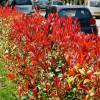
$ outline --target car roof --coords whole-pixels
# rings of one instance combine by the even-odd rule
[[[70,8],[78,8],[81,9],[79,8],[88,9],[86,6],[78,5],[51,5],[51,7],[56,7],[57,9]]]

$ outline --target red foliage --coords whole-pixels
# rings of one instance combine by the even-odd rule
[[[73,84],[78,91],[78,89],[82,92],[84,96],[85,96],[91,92],[89,91],[93,88],[96,93],[100,93],[100,91],[96,88],[100,86],[100,84],[98,83],[100,79],[99,75],[95,74],[95,72],[100,72],[100,37],[96,36],[93,34],[88,34],[86,35],[80,32],[80,29],[79,24],[77,18],[74,22],[71,17],[66,18],[68,19],[58,17],[58,14],[54,15],[51,14],[47,19],[37,14],[35,14],[31,16],[31,17],[23,15],[19,20],[14,20],[14,24],[12,24],[12,29],[9,35],[13,44],[16,46],[16,51],[14,55],[14,59],[16,62],[16,73],[19,77],[19,81],[21,78],[24,82],[21,83],[19,91],[21,91],[22,95],[24,95],[28,93],[28,91],[32,91],[33,95],[32,99],[36,98],[37,99],[40,95],[41,91],[44,91],[45,88],[47,92],[46,92],[48,96],[52,98],[53,94],[54,95],[58,97],[62,100],[67,92],[75,87],[73,87]],[[8,75],[11,79],[15,79],[15,77],[11,77],[14,75],[12,74]],[[85,82],[84,83],[85,79],[87,79],[90,81]]]
[[[11,80],[16,80],[16,75],[13,73],[10,72],[5,75]]]

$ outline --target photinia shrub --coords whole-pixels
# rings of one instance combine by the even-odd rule
[[[10,30],[11,32],[11,27],[10,27],[13,23],[15,19],[16,19],[16,20],[21,18],[22,14],[21,14],[17,12],[16,12],[15,8],[13,11],[11,8],[7,7],[2,7],[4,8],[0,7],[0,58],[4,59],[3,58],[3,54],[4,56],[5,52],[8,52],[11,48],[9,46],[9,35],[8,37]]]
[[[9,36],[10,46],[12,51],[9,51],[11,52],[5,54],[6,61],[10,63],[7,63],[8,68],[11,72],[7,73],[7,77],[12,80],[18,85],[17,90],[18,95],[20,96],[20,100],[99,100],[100,98],[100,64],[100,37],[93,34],[87,35],[83,34],[80,30],[79,24],[78,23],[78,19],[74,20],[70,17],[69,16],[66,20],[65,18],[60,18],[56,13],[55,15],[51,14],[46,20],[43,16],[41,16],[37,13],[31,16],[24,15],[19,19],[13,21],[15,22],[11,25],[11,29],[8,36]]]

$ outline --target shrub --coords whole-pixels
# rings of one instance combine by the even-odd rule
[[[34,14],[34,15],[30,17],[28,16],[24,16],[24,15],[18,20],[14,20],[14,22],[12,25],[11,30],[8,36],[9,36],[10,46],[12,51],[8,53],[5,55],[6,59],[9,63],[7,68],[11,71],[7,75],[7,77],[16,82],[18,86],[17,88],[18,94],[19,95],[21,100],[57,100],[55,99],[62,100],[86,100],[91,99],[95,100],[100,98],[100,82],[99,84],[100,78],[100,37],[96,36],[93,34],[89,35],[85,35],[80,32],[79,23],[78,25],[77,18],[74,22],[71,17],[66,18],[68,19],[61,18],[56,14],[57,15],[52,15],[52,14],[46,19],[38,14]]]
[[[11,48],[9,44],[10,43],[9,39],[9,35],[8,37],[10,30],[11,32],[11,28],[10,26],[13,22],[14,19],[16,19],[16,20],[20,18],[19,16],[21,16],[21,14],[18,14],[14,9],[13,11],[9,8],[4,8],[0,7],[0,99],[3,100],[17,100],[17,96],[16,98],[15,93],[16,87],[15,89],[16,84],[15,84],[9,80],[8,79],[5,75],[8,71],[7,66],[6,68],[7,64],[9,67],[9,63],[8,61],[6,62],[4,60],[4,55],[8,53],[10,50],[11,52]],[[6,63],[6,65],[4,64]]]

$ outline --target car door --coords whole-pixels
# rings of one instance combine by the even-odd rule
[[[32,12],[32,1],[30,0],[16,0],[16,6],[17,10],[22,12],[26,14],[28,14]]]
[[[79,19],[81,27],[89,27],[90,25],[90,20],[92,17],[92,16],[89,10],[84,8],[79,8],[81,9],[76,9],[75,19],[77,17]]]

